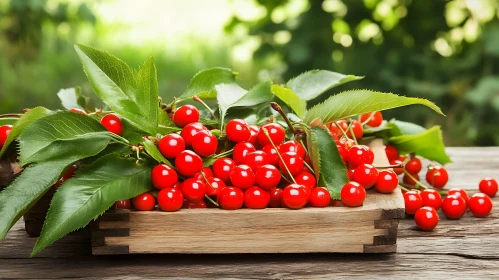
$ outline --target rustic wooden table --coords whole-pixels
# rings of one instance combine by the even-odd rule
[[[448,220],[442,216],[439,226],[433,232],[423,232],[416,229],[412,219],[406,218],[399,223],[398,254],[300,254],[230,255],[137,255],[115,256],[91,256],[89,237],[82,233],[64,238],[32,259],[27,258],[35,242],[35,238],[29,238],[24,230],[22,221],[17,223],[8,235],[5,241],[0,242],[0,279],[20,279],[77,278],[81,279],[104,278],[120,279],[157,278],[223,278],[284,279],[295,278],[306,279],[335,278],[352,276],[365,279],[375,279],[379,277],[386,279],[457,279],[499,279],[499,209],[495,208],[488,218],[474,218],[468,213],[461,219],[456,221]],[[449,148],[448,151],[454,163],[448,165],[450,180],[448,187],[458,187],[466,189],[471,193],[477,192],[477,184],[482,177],[491,176],[499,179],[499,148]],[[495,207],[499,207],[499,196],[494,201]]]

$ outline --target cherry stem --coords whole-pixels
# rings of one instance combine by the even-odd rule
[[[215,188],[210,184],[205,175],[203,171],[201,170],[200,172],[203,178],[208,185],[210,188],[211,186],[211,189],[215,190]]]
[[[233,153],[233,149],[226,151],[212,157],[216,159],[224,157],[229,155]]]
[[[7,114],[0,114],[0,118],[9,117],[20,117],[24,115],[22,114],[9,113]]]
[[[286,170],[288,173],[294,184],[295,183],[296,185],[296,182],[294,178],[279,152],[277,154],[280,160],[283,164],[285,166]],[[276,151],[278,151],[278,149],[277,148],[270,137],[266,128],[263,127],[261,128],[264,133],[265,137],[266,136],[270,143]]]
[[[311,166],[306,162],[304,160],[304,165],[313,173],[315,174],[315,172]]]
[[[348,127],[349,130],[352,136],[352,138],[357,146],[358,144],[358,142],[353,131],[352,124],[352,123],[351,121]]]
[[[200,103],[209,111],[211,115],[211,119],[214,120],[216,119],[215,115],[212,109],[201,99],[197,96],[193,96],[193,100],[194,100]]]
[[[270,102],[271,107],[280,114],[287,124],[292,133],[295,134],[297,133],[292,124],[286,115],[283,111],[279,104],[278,104],[275,102]]]
[[[207,195],[205,193],[205,198],[207,199],[212,203],[218,207],[219,207],[221,206]]]
[[[380,169],[396,168],[401,168],[404,166],[401,164],[394,164],[396,165],[380,166],[376,166],[374,165],[375,168]]]
[[[367,121],[362,122],[362,126],[367,124],[374,116],[375,112],[372,112],[369,117],[369,118],[365,120]]]
[[[286,181],[290,183],[294,183],[291,181],[290,181],[282,171],[279,171],[281,175],[282,178]]]
[[[113,111],[102,111],[102,109],[98,109],[97,111],[89,113],[88,115],[95,115],[104,114],[113,113]]]
[[[414,181],[418,185],[424,189],[429,189],[429,187],[428,187],[423,184],[413,176],[409,172],[404,169],[403,172],[404,170],[405,175],[406,175]]]
[[[405,191],[409,191],[411,189],[406,188],[399,184],[398,186],[401,190]]]
[[[333,122],[336,126],[341,132],[343,136],[347,139],[349,139],[349,138],[346,133],[337,123],[338,122]]]

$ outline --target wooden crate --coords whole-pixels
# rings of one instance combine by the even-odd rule
[[[243,209],[232,211],[217,209],[184,209],[172,213],[156,211],[146,212],[123,210],[115,210],[102,216],[92,229],[92,250],[94,255],[169,253],[192,253],[196,254],[211,253],[300,253],[317,252],[340,253],[389,253],[396,252],[396,244],[399,219],[404,217],[404,200],[398,188],[393,194],[380,194],[370,190],[363,206],[354,208],[340,207],[314,208],[306,208],[298,210],[284,209]],[[371,147],[375,152],[375,165],[389,164],[380,139],[372,142]]]

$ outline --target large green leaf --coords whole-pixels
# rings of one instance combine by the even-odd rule
[[[162,163],[166,164],[171,167],[173,167],[173,166],[161,153],[157,147],[151,140],[147,139],[146,138],[143,142],[144,147],[146,152],[155,160],[160,163]]]
[[[406,122],[395,120],[389,120],[391,121],[387,123],[387,127],[393,128],[392,129],[392,136],[409,135],[413,135],[422,133],[426,131],[427,130],[423,127],[413,123]]]
[[[274,94],[293,110],[298,117],[303,118],[305,114],[307,104],[305,100],[300,98],[298,95],[291,90],[287,88],[277,85],[273,85],[272,88]]]
[[[340,120],[344,118],[371,112],[384,110],[408,105],[419,104],[427,106],[439,114],[443,115],[439,107],[433,103],[425,99],[406,97],[390,93],[377,92],[366,90],[353,90],[340,93],[329,98],[323,102],[311,108],[306,114],[304,120],[307,124],[319,117],[323,123]]]
[[[57,94],[59,98],[61,101],[62,106],[67,109],[77,108],[85,110],[86,105],[88,97],[83,96],[81,93],[81,88],[79,87],[74,87],[76,88],[61,89]]]
[[[181,128],[179,128],[174,124],[172,120],[164,110],[159,110],[158,115],[158,133],[165,135],[170,133],[175,132],[181,131]]]
[[[305,100],[311,100],[317,97],[328,90],[335,87],[348,82],[363,79],[363,77],[351,75],[345,75],[338,73],[330,71],[324,70],[313,70],[301,74],[298,76],[288,81],[289,82],[285,85],[289,88],[294,92],[300,97]]]
[[[179,100],[186,100],[191,99],[194,95],[204,99],[215,99],[216,97],[215,86],[221,84],[229,84],[234,83],[237,73],[232,71],[231,69],[225,68],[215,67],[198,72],[193,78],[185,91],[179,98]]]
[[[37,120],[48,115],[53,114],[53,111],[47,109],[43,107],[36,107],[31,109],[22,116],[14,125],[4,145],[0,151],[0,158],[1,158],[11,143],[21,134],[23,130]]]
[[[147,119],[156,130],[158,123],[159,100],[158,99],[158,88],[157,73],[153,58],[151,57],[141,66],[136,74],[137,88],[135,95],[136,96],[135,100],[139,106],[141,110],[145,111]],[[145,130],[148,132],[156,132],[154,131],[149,131]]]
[[[75,177],[65,182],[54,195],[40,236],[37,241],[32,253],[33,256],[68,233],[83,227],[103,213],[118,200],[128,199],[145,192],[151,190],[152,186],[150,178],[151,166],[146,164],[137,165],[133,158],[121,158],[117,155],[111,154],[100,159],[87,168],[78,171]]]

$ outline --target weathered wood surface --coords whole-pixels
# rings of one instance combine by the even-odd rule
[[[153,255],[91,256],[90,237],[82,233],[64,238],[31,260],[27,258],[35,242],[34,238],[27,237],[23,223],[17,223],[4,241],[0,242],[0,279],[41,279],[68,278],[91,279],[97,278],[118,279],[144,279],[215,278],[248,279],[293,279],[335,279],[353,276],[360,279],[499,279],[499,197],[494,199],[494,212],[487,218],[480,219],[474,218],[468,213],[461,220],[451,221],[441,217],[440,225],[433,232],[423,232],[416,229],[412,220],[408,218],[400,221],[399,228],[398,250],[397,254],[267,254],[217,255]],[[451,177],[449,187],[461,187],[471,191],[476,191],[478,181],[485,176],[499,177],[499,148],[448,148],[454,163],[447,165]]]

